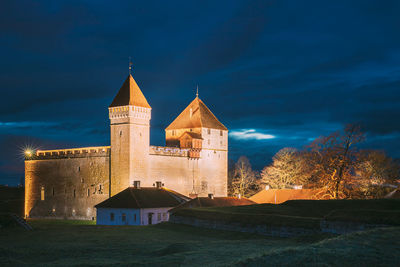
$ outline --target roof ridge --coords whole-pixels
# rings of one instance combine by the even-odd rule
[[[213,113],[205,104],[200,98],[199,101],[199,108],[201,103],[207,112],[208,111],[218,123],[219,123],[225,128],[226,128],[217,118]],[[200,121],[202,122],[203,115],[202,117],[201,115]]]
[[[130,193],[134,199],[139,208],[141,208],[141,204],[140,206],[139,202],[134,194],[133,195],[132,189],[135,189],[133,188],[129,188],[130,190],[129,189]]]

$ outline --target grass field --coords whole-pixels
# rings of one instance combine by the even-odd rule
[[[247,224],[265,224],[279,226],[286,226],[319,229],[320,219],[337,220],[376,224],[384,224],[396,226],[400,226],[400,200],[377,199],[375,200],[296,200],[288,201],[278,205],[272,204],[264,204],[244,206],[202,208],[177,210],[176,215],[191,217],[208,220],[217,220],[229,222],[235,222]]]
[[[198,266],[229,266],[233,265],[276,266],[349,266],[356,262],[363,266],[374,266],[378,263],[383,266],[394,266],[399,265],[400,245],[400,228],[377,229],[372,231],[342,236],[321,235],[298,238],[273,238],[241,233],[210,230],[166,223],[152,226],[124,226],[118,227],[96,226],[92,222],[78,221],[36,220],[29,223],[34,227],[34,231],[25,231],[19,228],[11,228],[0,230],[0,266],[31,265],[49,266],[58,265],[109,265],[113,264],[128,265],[140,265],[171,266],[175,265]]]

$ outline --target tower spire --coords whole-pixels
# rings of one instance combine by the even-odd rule
[[[196,97],[197,99],[199,95],[198,90],[198,84],[197,84]]]
[[[130,55],[129,58],[129,75],[131,75],[132,65],[133,65],[131,59]]]

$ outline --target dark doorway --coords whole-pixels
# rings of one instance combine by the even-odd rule
[[[152,221],[153,213],[148,213],[148,224],[151,225],[152,225]]]

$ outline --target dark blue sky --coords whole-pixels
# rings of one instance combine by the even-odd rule
[[[258,170],[271,161],[271,156],[284,146],[302,147],[314,138],[342,128],[345,123],[362,123],[367,136],[364,147],[386,150],[392,157],[400,158],[400,1],[195,1],[8,1],[2,0],[0,10],[0,86],[2,95],[0,102],[0,184],[16,184],[23,175],[24,167],[20,149],[28,145],[44,149],[104,145],[109,145],[108,107],[128,73],[128,57],[132,56],[134,67],[133,75],[152,107],[151,144],[164,146],[164,129],[195,96],[195,88],[199,83],[200,97],[230,130],[230,157],[235,160],[240,155],[247,155]]]

